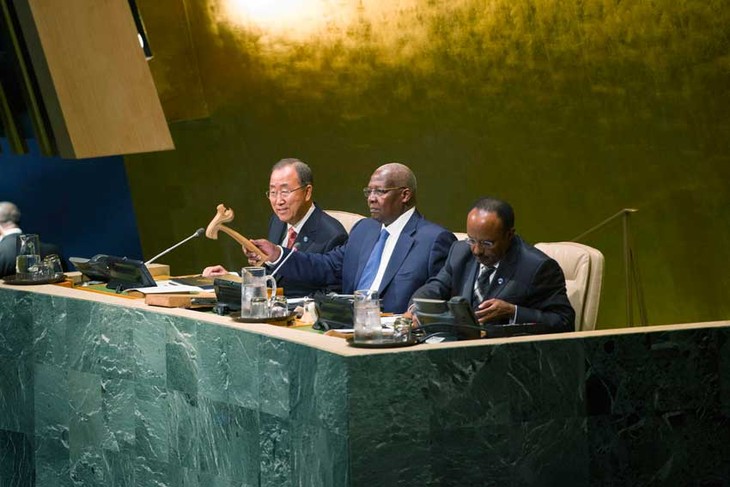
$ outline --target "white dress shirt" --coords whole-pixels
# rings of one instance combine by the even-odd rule
[[[384,246],[383,251],[377,273],[370,287],[373,290],[378,290],[386,269],[394,250],[396,244],[404,227],[415,212],[415,206],[401,215],[393,222],[390,225],[381,227],[381,232],[383,227],[388,231],[389,235]]]

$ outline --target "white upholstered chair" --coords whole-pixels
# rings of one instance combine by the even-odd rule
[[[595,329],[601,290],[604,264],[604,255],[596,249],[585,245],[573,242],[551,242],[534,244],[537,248],[558,262],[565,275],[568,298],[576,313],[575,331],[585,331]]]
[[[355,213],[345,211],[335,210],[324,210],[327,214],[333,217],[338,220],[349,234],[351,229],[357,222],[365,217],[365,216]]]
[[[461,241],[465,240],[468,236],[467,233],[463,232],[452,232],[455,236],[457,240],[457,241]]]

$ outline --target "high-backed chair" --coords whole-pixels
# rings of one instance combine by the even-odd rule
[[[357,222],[365,217],[365,216],[355,213],[345,211],[335,210],[324,210],[327,214],[333,217],[338,220],[349,234],[351,229]]]
[[[604,255],[596,249],[585,245],[573,242],[535,243],[537,248],[558,262],[565,275],[567,294],[576,314],[575,331],[585,331],[595,329],[601,290],[604,264]]]
[[[455,236],[457,240],[457,241],[461,241],[465,240],[468,236],[467,233],[463,232],[452,232]]]

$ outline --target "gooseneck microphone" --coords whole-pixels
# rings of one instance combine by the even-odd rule
[[[279,264],[271,273],[270,275],[272,276],[277,273],[277,272],[291,256],[292,255],[297,251],[300,245],[300,242],[296,242],[292,247],[291,251]]]
[[[193,234],[181,241],[169,248],[160,253],[144,263],[148,265],[160,257],[168,253],[176,248],[181,245],[194,238],[200,237],[205,234],[205,229],[201,227],[201,228],[197,229]]]

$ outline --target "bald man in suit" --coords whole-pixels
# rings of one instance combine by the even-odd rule
[[[445,265],[439,273],[414,293],[413,298],[426,298],[447,300],[455,296],[462,296],[471,302],[478,320],[483,324],[535,323],[552,332],[574,331],[575,313],[567,297],[564,275],[557,262],[524,241],[514,231],[514,211],[508,203],[492,198],[481,198],[474,205],[467,217],[467,240],[453,244]]]

